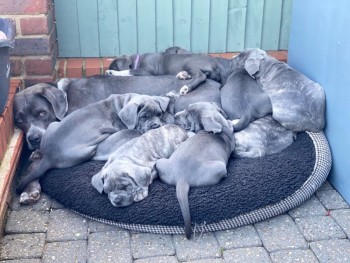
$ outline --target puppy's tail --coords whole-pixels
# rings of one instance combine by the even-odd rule
[[[191,235],[191,220],[189,207],[188,196],[189,189],[190,187],[188,183],[185,180],[181,180],[177,183],[176,188],[177,198],[180,206],[184,221],[185,227],[185,232],[187,239],[190,239]]]

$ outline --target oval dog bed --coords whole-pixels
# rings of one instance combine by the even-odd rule
[[[223,230],[253,223],[275,216],[299,205],[310,197],[321,185],[325,180],[331,168],[331,155],[327,141],[323,133],[313,133],[303,132],[298,134],[297,139],[286,149],[280,153],[260,158],[230,158],[228,165],[228,177],[215,186],[206,187],[190,188],[189,199],[193,231],[200,232]],[[105,194],[101,195],[92,186],[90,182],[92,176],[102,168],[104,162],[90,161],[74,167],[63,169],[52,169],[42,178],[41,182],[43,191],[62,204],[80,214],[95,220],[135,231],[168,234],[184,234],[183,220],[176,196],[175,187],[164,184],[159,180],[155,180],[149,190],[149,196],[140,202],[121,208],[114,208]]]

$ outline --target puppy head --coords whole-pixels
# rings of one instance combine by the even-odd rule
[[[129,102],[121,109],[118,115],[128,129],[136,129],[142,133],[146,132],[146,131],[160,127],[162,123],[162,115],[166,110],[168,106],[170,99],[167,97],[157,96],[139,95],[131,98]]]
[[[26,139],[30,150],[33,150],[39,147],[41,139],[45,131],[49,124],[57,120],[61,120],[66,114],[68,107],[66,93],[49,84],[41,83],[27,88],[15,94],[14,99],[14,105],[13,107],[15,123],[26,135]]]
[[[231,68],[232,70],[239,69],[244,69],[248,72],[250,76],[254,78],[254,75],[259,71],[261,60],[268,56],[266,52],[262,50],[257,48],[252,48],[254,49],[247,49],[243,51],[238,55],[232,58],[231,63]]]
[[[120,56],[113,60],[109,67],[109,70],[112,70],[119,71],[131,69],[132,64],[132,60],[129,56],[123,55],[124,56]]]
[[[101,172],[95,175],[92,179],[92,184],[100,193],[104,192],[108,194],[108,197],[113,205],[117,207],[121,207],[129,205],[134,202],[140,201],[145,198],[148,194],[148,187],[151,181],[151,169],[133,164],[128,162],[118,161],[114,161],[108,166],[103,168]]]
[[[191,52],[187,50],[177,46],[173,46],[175,47],[170,47],[166,49],[164,53],[173,54],[191,54]]]
[[[185,129],[196,133],[201,130],[204,130],[209,132],[218,133],[222,132],[224,127],[228,128],[229,130],[233,132],[233,128],[231,122],[226,120],[227,117],[223,110],[214,103],[210,102],[198,102],[189,105],[189,107],[185,110],[175,114],[175,123]]]

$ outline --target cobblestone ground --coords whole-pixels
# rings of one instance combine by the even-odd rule
[[[13,263],[26,262],[30,263],[53,262],[65,263],[74,262],[82,262],[161,263],[190,262],[207,263],[238,262],[280,262],[284,263],[293,262],[350,262],[350,207],[329,183],[326,183],[305,203],[287,213],[265,221],[231,230],[203,234],[187,241],[183,235],[162,235],[139,233],[128,231],[111,226],[98,223],[74,214],[46,196],[33,206],[18,206],[18,197],[12,202],[0,248],[0,262]]]

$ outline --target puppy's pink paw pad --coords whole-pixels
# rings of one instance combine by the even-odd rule
[[[189,75],[187,71],[182,71],[180,72],[175,76],[179,79],[182,80],[184,80],[191,79],[191,75]]]
[[[186,95],[189,91],[189,87],[186,85],[185,85],[180,89],[180,93],[179,91],[180,95]]]

